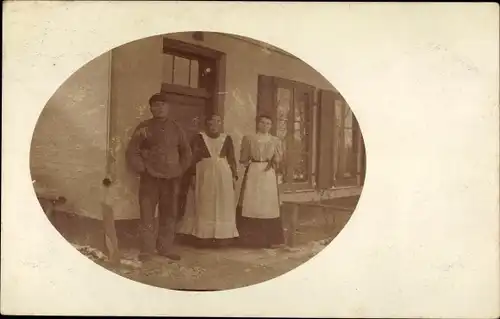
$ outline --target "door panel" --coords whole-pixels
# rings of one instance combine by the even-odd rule
[[[184,130],[189,140],[196,134],[200,132],[203,128],[204,123],[205,119],[206,109],[206,102],[202,99],[197,99],[197,101],[193,101],[191,97],[186,97],[183,103],[170,109],[170,114],[171,118],[175,120]]]
[[[203,129],[205,118],[207,101],[203,99],[193,99],[193,97],[185,96],[179,104],[170,108],[170,117],[176,121],[184,130],[189,141],[191,141],[193,137]],[[184,208],[190,180],[189,176],[185,175],[182,179],[179,200],[179,209],[177,217],[180,220],[184,214]]]

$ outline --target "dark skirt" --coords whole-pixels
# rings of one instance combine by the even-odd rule
[[[229,247],[235,244],[238,238],[219,239],[205,238],[199,238],[195,236],[191,235],[181,234],[176,234],[176,242],[182,245],[192,246],[198,248],[218,248]]]
[[[256,248],[269,248],[276,245],[283,245],[285,241],[284,238],[284,234],[281,217],[270,219],[251,218],[242,216],[242,207],[238,205],[237,212],[237,216],[236,221],[239,234],[238,244],[245,247]]]

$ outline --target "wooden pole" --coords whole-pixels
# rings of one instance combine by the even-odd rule
[[[112,126],[114,112],[112,112],[113,103],[112,102],[112,51],[109,52],[108,79],[108,84],[107,115],[107,126],[106,169],[106,176],[103,181],[101,186],[104,194],[102,199],[101,206],[103,221],[103,225],[105,233],[105,245],[107,248],[109,261],[113,264],[119,264],[121,256],[119,252],[118,241],[115,225],[114,213],[109,192],[114,186],[115,181],[114,158],[113,145],[112,141],[113,125]]]
[[[106,203],[102,203],[102,208],[103,220],[105,232],[105,241],[106,247],[108,251],[108,255],[109,261],[113,264],[119,264],[121,258],[118,245],[118,239],[116,234],[115,223],[112,207]]]
[[[286,202],[285,210],[288,214],[287,231],[287,236],[286,245],[292,248],[296,246],[296,231],[298,223],[299,208],[299,204],[295,203],[288,202],[287,204]]]
[[[113,131],[114,127],[113,122],[115,114],[112,109],[113,105],[112,100],[112,50],[107,54],[109,55],[108,64],[108,93],[106,107],[106,121],[107,119],[106,128],[106,166],[105,170],[108,178],[115,179],[115,172],[114,167],[115,159],[114,161],[113,140]]]

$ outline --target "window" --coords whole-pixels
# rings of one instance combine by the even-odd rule
[[[356,118],[349,107],[340,94],[332,91],[318,90],[306,84],[280,78],[261,75],[258,82],[258,101],[257,105],[259,114],[267,114],[273,118],[273,133],[281,139],[284,151],[284,156],[282,168],[283,175],[280,181],[282,190],[314,189],[315,185],[318,189],[325,189],[337,187],[362,185],[364,181],[365,162],[364,145]],[[316,117],[314,102],[317,94],[318,108]]]
[[[218,90],[220,85],[219,80],[219,75],[217,71],[221,65],[221,53],[212,50],[175,40],[164,38],[163,53],[162,57],[163,61],[162,66],[162,83],[161,87],[162,91],[175,93],[181,95],[205,100],[212,104],[217,101],[210,100],[214,97],[214,91]]]
[[[273,77],[259,76],[259,94],[258,103],[259,113],[270,115],[273,119],[273,133],[281,139],[284,152],[283,164],[282,169],[283,175],[280,181],[284,189],[312,188],[312,116],[314,92],[314,88],[304,84],[288,80]]]
[[[357,158],[356,139],[358,135],[356,131],[357,127],[353,113],[346,103],[341,99],[335,99],[335,119],[333,124],[334,126],[334,146],[333,150],[334,156],[334,180],[336,186],[343,186],[356,185],[357,181],[357,166],[358,162]]]
[[[162,82],[162,91],[174,92],[179,94],[207,99],[210,98],[213,87],[214,77],[213,61],[191,55],[186,56],[181,53],[163,52],[163,59]]]
[[[319,101],[319,129],[318,178],[317,180],[319,188],[323,188],[362,185],[364,181],[365,163],[365,155],[364,144],[357,121],[352,111],[339,93],[325,90],[321,90]]]
[[[198,88],[199,81],[199,65],[198,60],[194,59],[188,59],[183,57],[172,55],[173,54],[163,53],[163,83],[171,84],[194,88]]]
[[[291,161],[291,179],[293,183],[300,182],[304,183],[310,180],[311,176],[309,168],[310,161],[309,154],[310,156],[311,141],[309,137],[312,130],[310,121],[311,119],[310,113],[312,109],[312,104],[308,93],[295,90],[294,109],[293,115],[291,114],[293,134],[291,134],[291,148],[287,153]]]
[[[204,118],[207,112],[216,111],[223,115],[224,96],[216,93],[224,91],[225,79],[225,57],[223,53],[211,49],[164,37],[163,39],[161,91],[177,94],[177,107],[171,109],[170,114],[185,130],[188,136],[198,133],[204,122]]]

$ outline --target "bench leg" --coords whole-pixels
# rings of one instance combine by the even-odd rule
[[[291,247],[295,247],[296,245],[296,232],[298,225],[299,206],[300,205],[294,204],[292,205],[291,206],[291,212],[289,225],[288,230],[288,246]]]
[[[50,201],[46,208],[45,212],[47,217],[49,221],[49,222],[53,223],[54,217],[55,203],[52,201]]]
[[[329,235],[331,226],[331,217],[328,213],[328,212],[327,208],[323,207],[321,209],[321,213],[324,219],[324,222],[323,229],[326,235]]]

